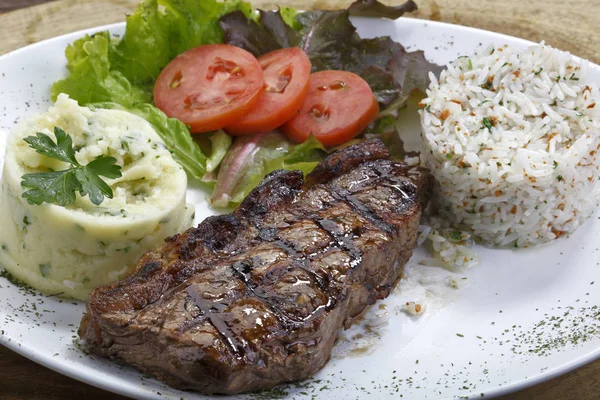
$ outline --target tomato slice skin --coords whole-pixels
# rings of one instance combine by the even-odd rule
[[[154,100],[157,107],[170,117],[176,118],[190,126],[192,133],[206,132],[222,128],[247,113],[257,102],[263,85],[263,73],[259,63],[252,54],[238,47],[221,44],[212,44],[197,47],[184,52],[171,61],[161,72],[154,87]]]
[[[296,114],[302,105],[308,91],[308,85],[311,66],[308,56],[299,48],[285,48],[271,52],[259,57],[258,61],[262,67],[265,83],[258,101],[248,113],[236,122],[224,128],[230,135],[243,135],[267,132],[280,126]]]
[[[360,134],[378,115],[379,107],[376,99],[371,89],[366,81],[356,74],[347,71],[327,70],[311,74],[309,80],[309,91],[302,106],[296,115],[283,125],[283,131],[289,138],[297,142],[304,142],[312,133],[324,146],[333,146],[341,144]]]

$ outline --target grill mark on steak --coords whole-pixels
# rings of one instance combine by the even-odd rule
[[[233,271],[237,275],[238,279],[242,280],[244,282],[252,289],[252,285],[249,279],[249,274],[252,270],[252,264],[247,260],[242,261],[237,261],[232,264]]]
[[[282,250],[289,256],[297,260],[303,260],[305,259],[304,255],[301,255],[298,250],[296,250],[293,244],[283,239],[277,238],[272,243]]]
[[[324,219],[316,220],[316,221],[320,227],[330,234],[336,244],[342,249],[348,252],[350,259],[350,267],[353,268],[360,264],[362,260],[362,252],[355,247],[351,240],[349,240],[347,236],[339,234],[336,229],[337,225],[334,220]]]
[[[391,234],[395,231],[395,227],[378,217],[371,208],[367,206],[346,190],[341,190],[338,192],[331,192],[332,196],[335,198],[345,202],[359,212],[361,216],[367,219],[374,224],[379,228],[389,234]]]
[[[250,362],[253,360],[253,353],[244,351],[249,347],[243,338],[236,336],[229,325],[229,321],[222,317],[227,314],[223,312],[227,309],[228,305],[220,303],[219,299],[206,299],[204,293],[198,293],[196,286],[189,286],[186,290],[189,297],[193,300],[193,304],[198,308],[202,316],[214,327],[216,331],[226,344],[230,346],[232,352],[237,353],[241,357],[247,356]]]
[[[269,388],[279,383],[302,379],[317,372],[328,359],[339,330],[346,327],[369,305],[388,295],[399,278],[415,244],[421,209],[429,195],[432,179],[426,171],[388,160],[386,148],[378,141],[368,141],[334,153],[318,165],[304,183],[300,171],[279,171],[269,174],[232,214],[208,218],[197,227],[167,239],[164,245],[145,254],[132,274],[123,280],[95,289],[91,295],[79,332],[92,353],[118,358],[178,388],[228,394]]]

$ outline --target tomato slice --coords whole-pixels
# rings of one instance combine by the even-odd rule
[[[280,126],[294,115],[301,107],[308,91],[308,85],[311,66],[308,56],[299,48],[285,48],[260,56],[258,60],[263,70],[264,80],[264,86],[258,101],[246,115],[224,129],[229,133],[235,135],[253,134],[267,132]]]
[[[365,80],[353,73],[345,71],[326,70],[311,74],[309,80],[309,91],[302,106],[296,115],[283,125],[283,130],[289,138],[297,142],[304,142],[312,133],[324,146],[332,146],[341,144],[351,139],[360,133],[377,117],[379,110],[377,101],[371,89]]]
[[[259,63],[252,54],[238,47],[221,44],[212,44],[193,48],[181,54],[171,61],[161,72],[154,87],[154,100],[157,107],[170,117],[176,118],[190,126],[193,133],[206,132],[222,128],[246,114],[257,102],[263,86],[263,73]]]

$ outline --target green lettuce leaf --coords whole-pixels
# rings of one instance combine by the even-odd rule
[[[291,170],[300,170],[305,175],[311,172],[321,160],[323,160],[328,153],[324,146],[312,134],[305,142],[290,147],[287,153],[275,158],[265,161],[265,170],[269,173],[278,169]]]
[[[163,67],[170,62],[175,55],[170,42],[169,28],[165,13],[159,12],[157,0],[145,0],[140,3],[133,14],[127,16],[125,33],[121,40],[117,43],[111,58],[111,68],[120,72],[133,83],[143,86],[151,86]],[[116,98],[114,101],[120,102]]]
[[[281,7],[280,6],[279,11],[284,22],[295,30],[300,30],[303,26],[297,21],[296,17],[298,13],[294,8],[288,7]]]
[[[231,137],[221,129],[213,134],[208,138],[211,144],[211,148],[210,155],[207,160],[206,166],[207,172],[212,172],[216,170],[226,156],[227,152],[231,146],[233,141]]]
[[[327,154],[322,144],[312,136],[302,144],[294,145],[282,134],[278,132],[269,132],[263,134],[237,137],[224,159],[220,167],[215,186],[211,199],[213,206],[220,207],[227,207],[239,204],[247,195],[250,191],[256,187],[268,173],[279,169],[292,170],[299,170],[306,174],[310,172]]]
[[[54,102],[60,93],[66,93],[82,105],[95,102],[117,101],[127,107],[137,103],[150,101],[152,95],[143,88],[132,85],[128,79],[119,71],[111,70],[110,55],[114,46],[109,32],[101,32],[91,36],[87,35],[68,46],[65,52],[67,63],[68,77],[53,83],[51,90],[51,97]]]
[[[160,4],[165,6],[165,17],[169,38],[172,48],[172,58],[191,48],[204,44],[217,43],[223,43],[223,32],[219,26],[219,19],[224,15],[237,9],[248,17],[252,14],[252,8],[249,3],[238,0],[221,1],[213,0],[159,0]]]
[[[149,122],[164,142],[176,161],[179,163],[190,176],[197,179],[202,179],[207,170],[207,158],[203,153],[198,145],[193,139],[189,132],[187,126],[177,119],[167,117],[161,110],[150,104],[144,103],[126,107],[114,102],[106,102],[102,103],[93,103],[88,106],[95,108],[115,109],[129,112],[142,118]]]

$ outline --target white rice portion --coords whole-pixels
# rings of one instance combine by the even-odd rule
[[[588,63],[542,43],[524,50],[505,46],[498,48],[491,47],[471,57],[462,57],[449,64],[438,80],[431,74],[431,83],[425,99],[421,101],[422,146],[421,163],[432,171],[437,181],[434,202],[440,216],[455,228],[471,230],[475,237],[490,245],[521,247],[544,243],[575,231],[596,208],[598,196],[600,133],[600,98],[597,84],[588,81]]]

